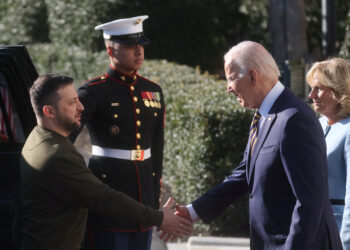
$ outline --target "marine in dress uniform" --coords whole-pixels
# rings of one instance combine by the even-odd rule
[[[143,204],[158,209],[160,200],[164,136],[164,114],[165,110],[162,90],[159,85],[141,76],[135,71],[131,74],[127,74],[111,63],[106,73],[96,78],[86,81],[78,90],[79,97],[85,108],[82,119],[86,125],[90,135],[92,147],[92,156],[89,162],[89,167],[100,180],[116,190],[121,191]],[[89,244],[92,249],[150,249],[152,224],[133,224],[90,213],[89,220]],[[98,26],[94,29],[103,30],[104,38],[117,43],[129,45],[142,45],[148,43],[148,39],[144,35],[142,29],[142,23],[148,16],[140,16],[132,18],[118,20]]]

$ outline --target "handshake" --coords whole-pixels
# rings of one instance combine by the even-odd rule
[[[158,228],[158,231],[162,231],[159,237],[166,242],[170,240],[171,241],[175,240],[176,238],[180,238],[191,234],[193,227],[192,220],[190,216],[189,212],[186,206],[175,204],[175,213],[172,209],[173,202],[173,198],[170,197],[164,206],[162,210],[164,215],[162,223]]]

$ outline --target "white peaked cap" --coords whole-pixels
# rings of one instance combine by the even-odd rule
[[[103,24],[99,25],[95,27],[95,30],[103,30],[103,35],[105,39],[110,39],[114,36],[119,36],[131,34],[139,33],[143,32],[143,29],[142,22],[148,18],[148,17],[149,16],[145,15],[144,16],[140,16],[122,19],[120,19]]]

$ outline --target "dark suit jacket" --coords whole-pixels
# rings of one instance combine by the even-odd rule
[[[253,155],[249,157],[250,146],[248,142],[242,162],[223,182],[192,203],[193,207],[201,219],[208,223],[221,213],[226,207],[243,195],[249,194],[250,223],[251,239],[251,249],[292,249],[296,250],[317,249],[332,249],[337,250],[342,249],[336,224],[331,210],[328,192],[326,148],[323,133],[315,114],[305,103],[300,100],[289,90],[285,89],[273,105],[260,131]]]

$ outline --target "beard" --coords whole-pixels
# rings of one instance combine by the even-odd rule
[[[69,133],[71,133],[80,128],[81,124],[79,121],[74,120],[70,119],[66,116],[62,115],[59,113],[57,115],[57,121],[61,128],[65,131]],[[75,118],[77,118],[76,116]],[[80,114],[79,115],[80,117]]]

